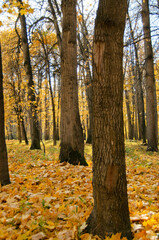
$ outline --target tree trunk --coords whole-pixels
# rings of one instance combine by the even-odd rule
[[[83,133],[81,124],[80,119],[78,101],[78,96],[77,73],[77,54],[76,31],[76,0],[63,0],[62,2],[63,20],[63,24],[62,28],[63,32],[62,39],[61,64],[61,126],[60,130],[61,132],[60,136],[61,138],[60,161],[63,162],[65,161],[75,165],[79,164],[83,165],[87,165],[84,156],[84,146]]]
[[[1,43],[0,46],[0,183],[2,186],[10,183],[9,173],[8,166],[8,160],[6,144],[5,139],[5,134],[4,117],[4,105],[3,88],[3,81],[2,64],[1,47]]]
[[[133,138],[133,129],[132,118],[131,114],[132,115],[130,110],[130,106],[129,95],[127,90],[125,90],[126,105],[127,110],[128,122],[128,135],[129,137],[128,138],[132,140]]]
[[[83,44],[80,38],[80,34],[77,35],[78,38],[80,51],[83,57],[84,61],[85,63],[86,61],[86,69],[85,67],[86,73],[86,78],[84,82],[85,82],[86,89],[86,93],[88,106],[89,116],[88,133],[87,139],[86,142],[87,143],[91,144],[92,142],[92,77],[90,68],[90,64],[89,60],[90,56],[90,51],[89,46],[90,44],[86,36],[88,36],[88,32],[85,22],[84,24],[83,14],[83,10],[82,13],[82,26],[81,28],[83,36]]]
[[[125,163],[123,117],[123,74],[122,69],[123,47],[123,37],[125,24],[125,20],[127,8],[127,0],[100,0],[95,23],[95,29],[93,55],[93,72],[94,76],[93,81],[93,161],[93,185],[94,207],[92,212],[87,221],[88,225],[86,231],[97,235],[104,238],[106,234],[111,235],[119,232],[130,240],[132,239],[131,232],[129,215],[126,176]]]
[[[19,113],[17,114],[17,118],[18,132],[18,138],[20,144],[22,141],[21,130],[20,117]]]
[[[46,83],[45,86],[45,125],[44,138],[45,140],[49,140],[50,138],[50,130],[49,121],[48,116],[49,118],[48,109],[48,97],[47,99],[48,93],[48,83]]]
[[[92,79],[89,63],[88,61],[86,68],[86,81],[85,86],[86,84],[86,93],[88,105],[89,117],[88,133],[88,136],[86,142],[87,143],[91,144],[92,142]]]
[[[21,119],[20,119],[22,131],[22,134],[25,141],[26,145],[28,145],[28,140],[26,131],[25,127],[24,120],[23,116],[20,116]]]
[[[53,93],[51,83],[50,68],[50,64],[48,59],[47,61],[47,69],[49,84],[50,93],[51,97],[52,108],[53,122],[53,137],[54,147],[56,144],[56,121],[55,110],[55,106]]]
[[[134,35],[134,31],[133,31],[129,15],[128,14],[130,28],[130,32],[134,47],[135,52],[136,66],[136,75],[134,72],[133,74],[135,77],[135,85],[137,97],[138,116],[139,128],[139,139],[143,139],[143,143],[146,143],[146,131],[145,118],[144,101],[143,96],[142,79],[141,72],[139,64],[139,60],[138,53],[137,44],[135,42]]]
[[[42,134],[43,136],[42,131],[42,121],[41,117],[42,107],[42,103],[40,97],[41,97],[40,95],[42,87],[42,74],[40,70],[38,68],[38,89],[37,100],[37,104],[39,112],[39,119],[38,124],[39,122],[39,128],[40,140],[42,140]]]
[[[142,17],[144,34],[144,38],[145,58],[145,69],[146,75],[145,73],[146,83],[146,106],[147,126],[147,133],[148,145],[147,150],[152,151],[158,151],[158,137],[157,116],[157,108],[156,93],[156,89],[154,73],[153,54],[151,40],[150,29],[149,8],[149,1],[147,0],[143,0],[142,3]]]
[[[19,14],[20,18],[21,28],[21,33],[23,52],[24,60],[24,64],[26,75],[28,82],[28,92],[29,110],[30,125],[31,135],[31,145],[30,149],[41,149],[40,144],[40,137],[38,124],[37,109],[35,95],[34,83],[32,73],[32,69],[31,65],[29,49],[27,35],[27,31],[26,24],[25,15],[23,15]],[[22,1],[20,0],[17,1],[20,2],[22,5]]]

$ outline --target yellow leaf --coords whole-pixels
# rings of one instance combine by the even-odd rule
[[[81,235],[81,240],[91,240],[91,235],[88,233]]]
[[[8,13],[12,14],[11,13],[13,12],[12,9],[8,9]]]
[[[20,12],[21,15],[25,15],[27,12],[27,10],[23,9],[21,9]]]

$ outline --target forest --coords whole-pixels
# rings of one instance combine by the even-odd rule
[[[0,7],[0,240],[121,240],[159,240],[159,184],[158,180],[159,164],[158,142],[159,120],[159,54],[158,50],[159,22],[159,0],[153,0],[37,0],[0,0]]]

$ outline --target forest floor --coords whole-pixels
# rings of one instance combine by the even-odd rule
[[[87,234],[81,234],[82,230],[86,226],[85,222],[89,215],[93,206],[92,187],[91,183],[92,177],[91,145],[85,145],[85,154],[89,167],[78,166],[74,166],[64,163],[60,164],[58,159],[59,151],[59,145],[53,147],[51,141],[45,141],[46,151],[45,157],[42,150],[31,150],[23,143],[19,144],[18,141],[8,141],[7,143],[11,184],[0,188],[0,239],[10,240],[12,239],[23,240],[27,239],[36,240],[44,239],[55,240],[68,240],[79,239],[83,240],[100,239]],[[158,200],[159,186],[158,180],[159,164],[159,153],[146,152],[146,147],[141,145],[141,142],[126,142],[126,157],[129,203],[132,231],[134,234],[134,239],[140,239],[144,240],[149,239],[159,239],[159,204]],[[120,234],[116,234],[111,237],[112,240],[120,240]],[[110,238],[106,237],[107,240]]]

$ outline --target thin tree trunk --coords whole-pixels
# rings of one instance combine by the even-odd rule
[[[57,114],[57,140],[61,139],[60,138],[60,104],[61,92],[60,94],[61,88],[60,79],[58,76],[58,99]]]
[[[17,114],[17,118],[18,132],[18,138],[20,144],[22,142],[21,129],[20,118],[19,114]]]
[[[55,11],[51,0],[48,0],[49,5],[51,12],[51,13],[53,17],[54,25],[57,37],[58,42],[58,46],[61,54],[61,49],[62,41],[60,29],[58,23],[57,17]]]
[[[49,59],[47,62],[47,69],[49,84],[50,93],[51,97],[52,108],[53,120],[53,135],[54,147],[56,144],[56,124],[55,109],[54,99],[51,83],[50,68]]]
[[[135,140],[138,140],[138,115],[137,102],[137,95],[135,92],[135,121],[134,132]]]
[[[20,116],[21,127],[22,129],[22,134],[25,141],[26,145],[28,145],[28,140],[26,131],[25,127],[24,120],[23,116]]]
[[[5,139],[5,133],[4,116],[4,105],[3,88],[3,79],[2,64],[1,47],[1,42],[0,45],[0,183],[2,186],[10,183],[9,173],[8,166],[8,160],[6,144]]]
[[[87,143],[91,144],[92,142],[92,78],[90,69],[89,62],[87,62],[86,71],[86,84],[85,82],[86,88],[86,93],[88,105],[89,117],[88,133],[88,136],[86,142]]]
[[[48,92],[48,83],[46,83],[45,86],[45,132],[44,130],[45,135],[44,133],[44,138],[45,140],[49,140],[50,138],[50,137],[49,131],[50,133],[49,129],[50,129],[48,118],[48,98],[47,100]]]
[[[111,235],[119,232],[130,240],[132,239],[131,232],[129,215],[126,176],[125,164],[124,141],[123,112],[123,74],[122,70],[123,48],[123,38],[127,8],[127,0],[100,0],[95,23],[95,28],[93,54],[93,72],[94,76],[93,81],[93,161],[93,187],[94,207],[92,212],[87,221],[88,227],[87,225],[86,231],[98,235],[103,238],[104,238],[106,234]]]
[[[133,129],[132,118],[131,114],[132,115],[130,110],[130,106],[129,95],[127,90],[125,90],[126,105],[127,110],[128,122],[128,133],[129,139],[131,139],[132,141],[133,137]]]
[[[37,109],[35,95],[34,81],[33,80],[32,69],[31,65],[29,49],[27,36],[27,32],[25,15],[23,15],[19,14],[20,18],[21,28],[21,34],[23,51],[24,61],[24,65],[26,74],[28,81],[28,92],[29,110],[30,125],[31,135],[31,145],[30,149],[41,149],[40,142],[40,137],[38,124]],[[20,0],[17,1],[22,4],[22,1]],[[19,10],[21,9],[20,7]]]
[[[158,125],[157,118],[157,106],[156,93],[156,89],[154,73],[153,54],[151,40],[150,29],[149,8],[149,1],[147,0],[142,0],[142,17],[144,34],[144,38],[145,58],[145,72],[146,72],[145,76],[146,80],[146,106],[147,126],[147,133],[148,145],[147,150],[152,151],[158,151],[158,130],[157,123]]]
[[[139,130],[139,138],[142,139],[143,139],[143,143],[146,143],[146,129],[145,118],[144,101],[143,96],[142,79],[141,72],[139,64],[139,60],[138,53],[137,44],[135,43],[134,36],[134,31],[133,31],[129,15],[128,14],[130,28],[131,38],[132,38],[135,52],[136,64],[136,74],[134,76],[136,75],[136,79],[135,77],[136,82],[135,87],[136,85],[137,102],[138,112]]]
[[[88,133],[88,134],[87,138],[86,143],[92,143],[92,77],[90,67],[89,59],[90,57],[89,43],[88,39],[85,37],[88,36],[88,32],[86,27],[84,23],[83,16],[83,11],[82,13],[82,25],[83,41],[83,45],[80,38],[80,34],[77,35],[79,43],[80,50],[82,55],[85,62],[87,62],[86,65],[86,80],[85,78],[86,93],[88,106],[89,116]]]
[[[42,105],[40,97],[40,93],[42,86],[42,74],[40,70],[38,70],[38,89],[37,100],[37,104],[39,111],[39,128],[40,140],[42,140],[42,127],[41,112],[42,110],[41,107],[42,109],[41,105]]]

